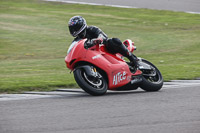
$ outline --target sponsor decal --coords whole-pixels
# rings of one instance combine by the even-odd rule
[[[121,82],[125,80],[126,78],[126,72],[125,71],[123,72],[118,72],[115,76],[114,74],[113,81],[113,85],[116,85]]]
[[[93,60],[101,57],[100,53],[99,55],[93,56],[92,58]]]

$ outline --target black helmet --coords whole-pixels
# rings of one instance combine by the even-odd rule
[[[71,18],[68,23],[70,34],[74,37],[80,36],[80,34],[86,34],[86,28],[87,26],[86,21],[83,17],[79,16],[75,16]],[[81,35],[82,37],[86,35]]]

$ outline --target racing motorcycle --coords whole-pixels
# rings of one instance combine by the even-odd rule
[[[83,90],[91,95],[97,96],[106,94],[107,90],[135,90],[139,87],[144,90],[150,92],[154,91],[158,91],[162,88],[163,84],[163,79],[161,73],[155,65],[148,61],[142,58],[138,58],[138,62],[139,66],[137,70],[133,71],[132,67],[129,62],[126,62],[123,56],[118,53],[116,54],[112,54],[107,51],[104,45],[100,44],[94,44],[86,43],[88,39],[82,39],[72,42],[67,52],[67,56],[65,57],[66,67],[73,71],[74,77],[77,83]],[[137,48],[131,40],[127,39],[122,43],[127,47],[129,51],[133,52]]]

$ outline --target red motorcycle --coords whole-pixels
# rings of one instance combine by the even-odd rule
[[[75,79],[77,83],[83,90],[91,95],[101,95],[105,94],[109,90],[135,90],[139,87],[146,91],[157,91],[161,89],[163,85],[163,79],[161,74],[157,67],[150,62],[144,59],[138,58],[139,67],[137,71],[132,72],[132,68],[129,63],[124,60],[122,55],[118,54],[112,54],[107,51],[104,45],[98,44],[94,45],[85,43],[87,39],[82,39],[73,42],[69,48],[65,60],[67,67],[73,71]],[[136,48],[131,40],[127,39],[123,43],[132,53]]]

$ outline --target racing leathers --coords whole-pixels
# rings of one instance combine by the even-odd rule
[[[137,63],[137,57],[130,52],[126,47],[118,38],[114,38],[108,39],[107,35],[99,28],[95,26],[87,26],[86,31],[86,32],[82,38],[87,38],[87,41],[90,41],[90,43],[99,43],[99,42],[103,43],[106,47],[107,51],[113,54],[118,53],[119,53],[124,56],[128,58],[130,61],[131,66],[133,66],[135,70],[136,69],[137,69],[138,64]],[[80,38],[80,36],[79,36],[74,39],[75,40],[81,39]],[[85,32],[84,30],[83,32]]]

